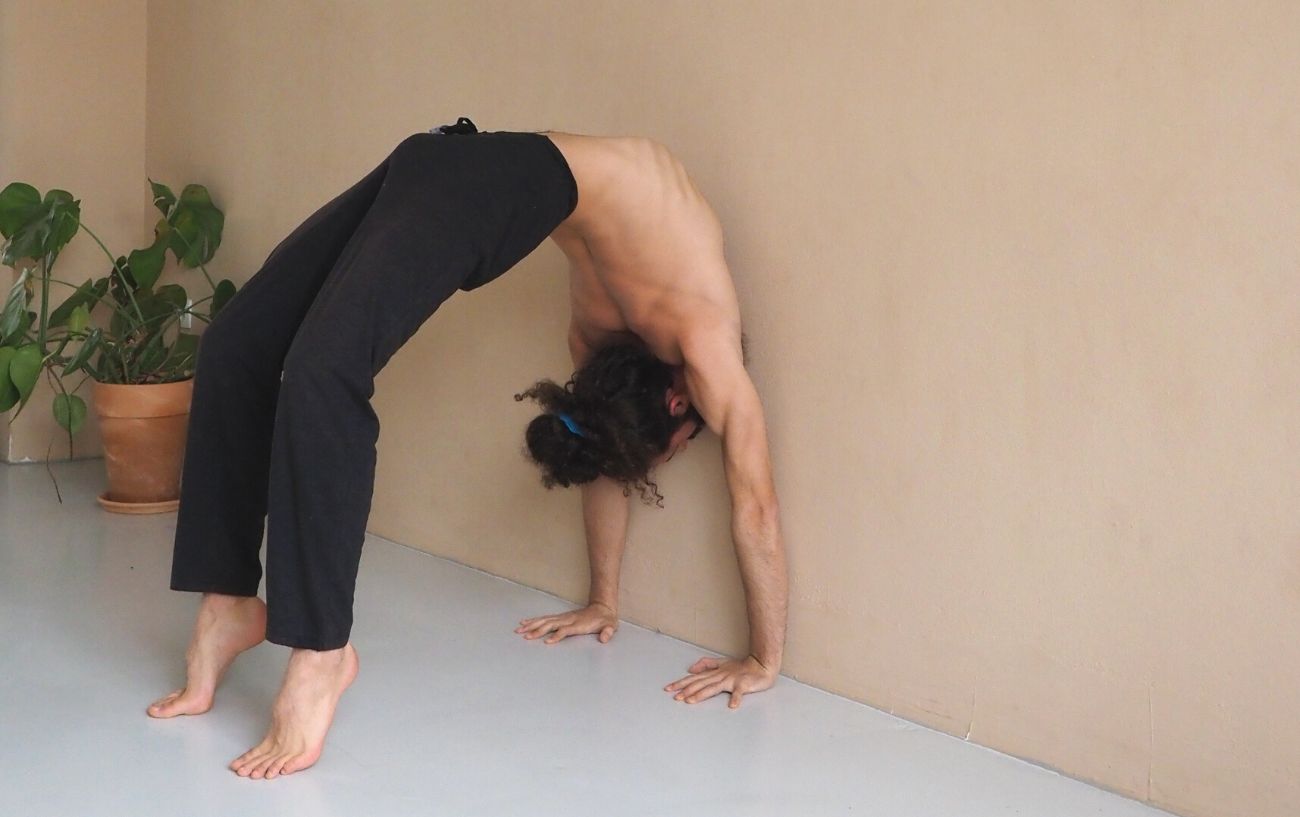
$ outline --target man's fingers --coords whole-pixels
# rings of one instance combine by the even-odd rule
[[[549,614],[549,615],[533,617],[521,620],[520,623],[521,626],[530,626],[537,623],[548,620],[553,619],[558,617],[557,614]]]
[[[718,677],[715,672],[711,672],[705,675],[698,676],[681,690],[675,697],[676,699],[683,700],[689,697],[699,690],[714,682]]]
[[[520,625],[514,631],[520,633],[545,625],[565,624],[572,623],[573,619],[572,614],[554,614],[552,615],[542,616],[525,619],[520,621]]]
[[[549,631],[549,624],[545,622],[532,625],[524,631],[524,638],[529,639],[545,634],[545,632]]]
[[[663,689],[670,692],[673,690],[679,690],[687,684],[696,682],[704,676],[702,675],[686,675],[685,678],[679,678]]]
[[[742,694],[744,694],[738,689],[734,689],[731,693],[729,705],[729,709],[735,709],[739,707]]]
[[[541,636],[560,626],[560,622],[554,618],[549,617],[541,620],[527,629],[527,634],[524,636],[529,639]]]
[[[685,685],[702,679],[707,676],[699,674],[693,674],[681,678],[669,684],[665,688],[666,691],[671,691],[679,688]]]
[[[673,691],[683,685],[708,677],[700,673],[711,674],[719,669],[721,665],[721,660],[707,656],[699,659],[688,668],[689,675],[667,685],[664,691]]]
[[[557,629],[554,634],[545,640],[545,643],[552,644],[564,639],[575,632],[573,626],[564,626]]]
[[[607,643],[612,637],[614,633],[614,627],[611,626],[607,626],[601,630],[599,636],[600,643]]]
[[[695,693],[689,695],[684,699],[688,703],[693,703],[710,698],[722,691],[726,683],[726,679],[720,679],[704,686],[698,689]]]

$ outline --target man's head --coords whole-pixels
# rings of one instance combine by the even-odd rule
[[[602,348],[562,386],[550,380],[541,380],[514,399],[534,398],[546,412],[532,419],[525,430],[526,455],[542,468],[545,487],[581,485],[604,475],[623,483],[626,494],[636,487],[647,501],[651,490],[657,501],[663,500],[654,482],[647,479],[652,468],[670,459],[704,428],[704,421],[692,406],[684,383],[683,367],[663,363],[638,344],[619,344]]]

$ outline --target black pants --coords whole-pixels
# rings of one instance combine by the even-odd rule
[[[480,132],[464,117],[459,124],[408,136],[372,171],[310,216],[274,248],[262,266],[213,319],[200,341],[184,459],[170,586],[174,590],[256,596],[262,572],[259,556],[265,521],[267,640],[283,645],[321,650],[340,648],[349,640],[355,584],[372,497],[379,421],[370,403],[376,373],[448,296],[489,283],[535,249],[576,208],[578,188],[563,155],[545,134],[517,132]]]

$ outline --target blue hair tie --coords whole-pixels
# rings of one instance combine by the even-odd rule
[[[556,416],[558,416],[572,433],[580,437],[586,437],[586,436],[567,413],[561,412],[557,412]]]

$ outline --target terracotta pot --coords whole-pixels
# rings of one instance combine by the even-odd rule
[[[107,510],[125,513],[156,513],[176,510],[179,504],[179,490],[193,382],[193,378],[169,383],[129,385],[92,382],[92,402],[99,421],[109,488],[97,498]]]

